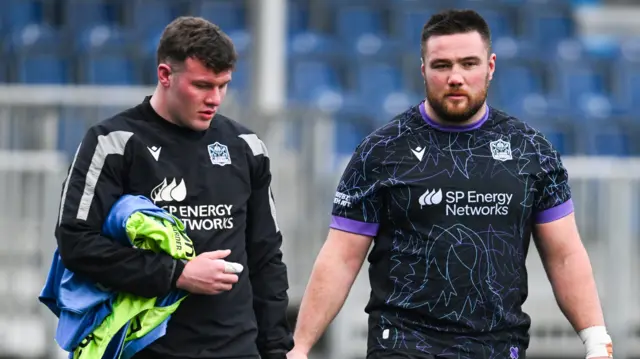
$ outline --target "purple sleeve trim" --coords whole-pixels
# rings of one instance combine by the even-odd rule
[[[548,223],[565,217],[570,214],[574,211],[574,206],[571,198],[563,203],[559,205],[543,211],[537,213],[535,219],[535,223],[538,224]]]
[[[379,224],[375,223],[368,223],[345,218],[337,216],[332,216],[331,221],[330,228],[367,236],[376,236],[379,228]]]

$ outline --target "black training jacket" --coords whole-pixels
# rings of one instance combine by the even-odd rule
[[[141,355],[158,358],[201,358],[276,359],[283,358],[293,345],[292,335],[286,319],[288,279],[280,248],[282,237],[277,224],[271,184],[270,162],[265,145],[256,134],[227,117],[216,115],[207,131],[197,132],[173,124],[161,118],[152,108],[147,97],[142,103],[93,126],[88,130],[73,159],[68,176],[63,184],[60,211],[55,234],[63,262],[68,269],[115,290],[146,297],[160,296],[173,289],[185,265],[167,255],[121,246],[101,235],[101,226],[112,205],[124,194],[143,195],[184,221],[197,253],[230,248],[229,261],[241,263],[245,269],[231,291],[216,295],[189,295],[170,319],[166,335],[150,345]]]

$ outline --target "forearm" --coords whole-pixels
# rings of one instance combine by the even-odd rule
[[[349,263],[338,257],[325,256],[321,253],[313,269],[299,312],[294,336],[295,348],[307,354],[338,313],[345,301],[360,267],[361,263]]]
[[[125,247],[97,234],[80,231],[63,225],[57,229],[58,244],[60,256],[66,268],[75,273],[81,274],[93,281],[118,292],[125,292],[148,298],[162,296],[175,287],[175,283],[185,265],[164,254],[159,254],[138,249]]]
[[[287,268],[281,259],[282,255],[278,251],[278,255],[274,256],[264,265],[260,268],[255,270],[250,269],[252,286],[254,293],[254,308],[259,330],[257,344],[261,357],[267,359],[280,357],[293,348],[293,337],[287,319],[287,312],[289,301],[287,293],[288,285]]]
[[[589,258],[587,252],[583,249],[563,257],[552,260],[547,263],[547,272],[557,300],[560,309],[576,331],[578,332],[586,328],[594,326],[604,326],[604,318]]]

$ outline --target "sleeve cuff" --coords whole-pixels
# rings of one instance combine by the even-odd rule
[[[185,263],[180,260],[174,260],[174,264],[171,277],[171,288],[173,289],[177,289],[177,281],[181,275],[185,267]]]
[[[352,233],[368,236],[376,236],[378,232],[379,228],[379,223],[367,223],[333,215],[331,218],[330,228]]]
[[[557,206],[538,212],[535,217],[535,224],[541,224],[548,223],[562,218],[574,212],[574,206],[571,198],[563,203]]]

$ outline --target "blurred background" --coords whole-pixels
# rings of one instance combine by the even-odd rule
[[[0,0],[0,295],[0,358],[64,358],[53,340],[55,317],[37,301],[55,246],[53,231],[63,180],[76,147],[89,125],[140,102],[155,87],[155,48],[163,27],[179,15],[200,15],[219,25],[234,41],[241,58],[222,112],[258,131],[268,147],[272,158],[279,223],[285,236],[284,255],[290,269],[292,322],[316,255],[326,235],[332,199],[339,176],[353,150],[363,136],[424,97],[419,67],[420,31],[431,14],[443,8],[473,8],[479,10],[491,25],[498,67],[491,88],[489,102],[533,124],[545,132],[561,152],[570,173],[581,233],[591,257],[618,359],[640,358],[640,292],[637,279],[640,232],[640,114],[640,5],[639,1],[497,0]],[[583,346],[559,310],[534,247],[529,255],[530,295],[525,307],[533,320],[530,358],[584,358]],[[369,296],[365,266],[343,310],[314,352],[314,358],[363,358],[366,347],[366,314],[362,311]]]

